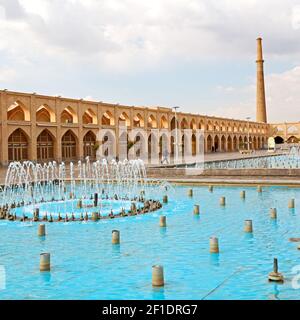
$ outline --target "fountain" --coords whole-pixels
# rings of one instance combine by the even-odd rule
[[[42,164],[36,164],[30,161],[10,163],[6,175],[4,188],[1,193],[0,206],[0,219],[19,220],[47,221],[50,214],[50,221],[76,221],[88,220],[90,216],[93,221],[103,218],[112,218],[150,212],[161,208],[161,203],[151,197],[156,195],[152,184],[147,180],[145,166],[142,160],[106,161],[106,160],[91,162],[87,156],[84,162],[78,161],[77,165],[71,162],[68,167],[64,162],[58,164],[54,161]]]
[[[300,169],[300,148],[295,146],[291,147],[291,148],[289,153],[285,154],[254,157],[242,159],[226,160],[214,161],[206,162],[204,165],[204,169],[266,169]],[[196,164],[196,168],[199,165],[203,166],[203,164]]]

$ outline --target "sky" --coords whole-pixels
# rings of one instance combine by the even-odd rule
[[[255,119],[256,64],[256,37],[263,37],[263,43],[268,122],[300,121],[300,0],[98,0],[0,0],[0,88],[13,91],[32,92],[130,105],[154,107],[158,106],[167,107],[180,106],[180,111],[242,119],[249,117]]]

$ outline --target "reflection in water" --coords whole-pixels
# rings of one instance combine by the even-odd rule
[[[166,299],[165,296],[165,288],[163,287],[152,287],[152,298],[155,300],[162,300]]]
[[[214,266],[220,266],[219,257],[219,253],[211,253],[210,256],[210,264]]]
[[[46,284],[51,282],[51,272],[40,272],[40,276],[43,283],[44,282]]]
[[[248,240],[252,240],[254,237],[253,233],[245,233],[244,236],[244,238]]]

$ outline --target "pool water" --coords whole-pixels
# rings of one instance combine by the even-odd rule
[[[93,222],[46,223],[47,236],[43,239],[37,236],[37,223],[0,221],[0,264],[6,268],[6,287],[0,290],[0,299],[300,299],[300,290],[292,287],[293,268],[300,264],[300,252],[297,248],[298,243],[289,242],[289,237],[300,237],[300,224],[298,202],[300,205],[300,189],[284,187],[264,187],[262,193],[258,193],[254,187],[214,187],[213,193],[209,192],[207,187],[193,187],[194,193],[193,199],[187,196],[187,190],[191,187],[177,186],[169,193],[169,203],[159,210],[145,215]],[[151,267],[155,264],[164,265],[165,283],[164,288],[153,288],[151,284]],[[282,284],[268,283],[267,275],[273,269],[273,257],[278,258],[280,272],[284,274],[286,281]],[[51,272],[39,272],[39,256],[41,252],[51,252]],[[213,234],[219,238],[220,254],[209,254],[209,239]],[[111,232],[114,228],[121,231],[121,245],[111,245]],[[245,219],[253,219],[253,235],[245,234],[243,230]],[[167,228],[159,228],[159,218],[161,214],[167,215]],[[278,218],[276,222],[269,218],[270,207],[276,207]],[[295,198],[297,209],[288,209],[287,205],[289,198]],[[193,204],[200,204],[200,217],[193,216]],[[226,207],[219,206],[219,198],[226,195]],[[241,199],[239,195],[241,190],[246,190],[246,200]]]

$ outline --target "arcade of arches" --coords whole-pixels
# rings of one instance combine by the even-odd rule
[[[178,144],[180,156],[184,157],[187,152],[193,155],[203,152],[230,152],[245,148],[260,149],[265,147],[269,133],[270,124],[229,119],[179,112],[175,115],[171,108],[159,107],[153,108],[129,106],[40,95],[5,91],[0,91],[1,114],[0,112],[1,163],[6,165],[9,161],[20,160],[49,161],[54,159],[58,161],[66,161],[82,159],[88,156],[93,159],[106,156],[113,150],[117,157],[121,147],[127,148],[135,146],[129,151],[137,157],[141,157],[144,153],[149,159],[154,155],[162,157],[164,153],[174,155],[176,142]],[[118,136],[120,131],[120,127],[126,128],[127,132],[123,146],[119,146]],[[178,132],[176,140],[174,131]]]

